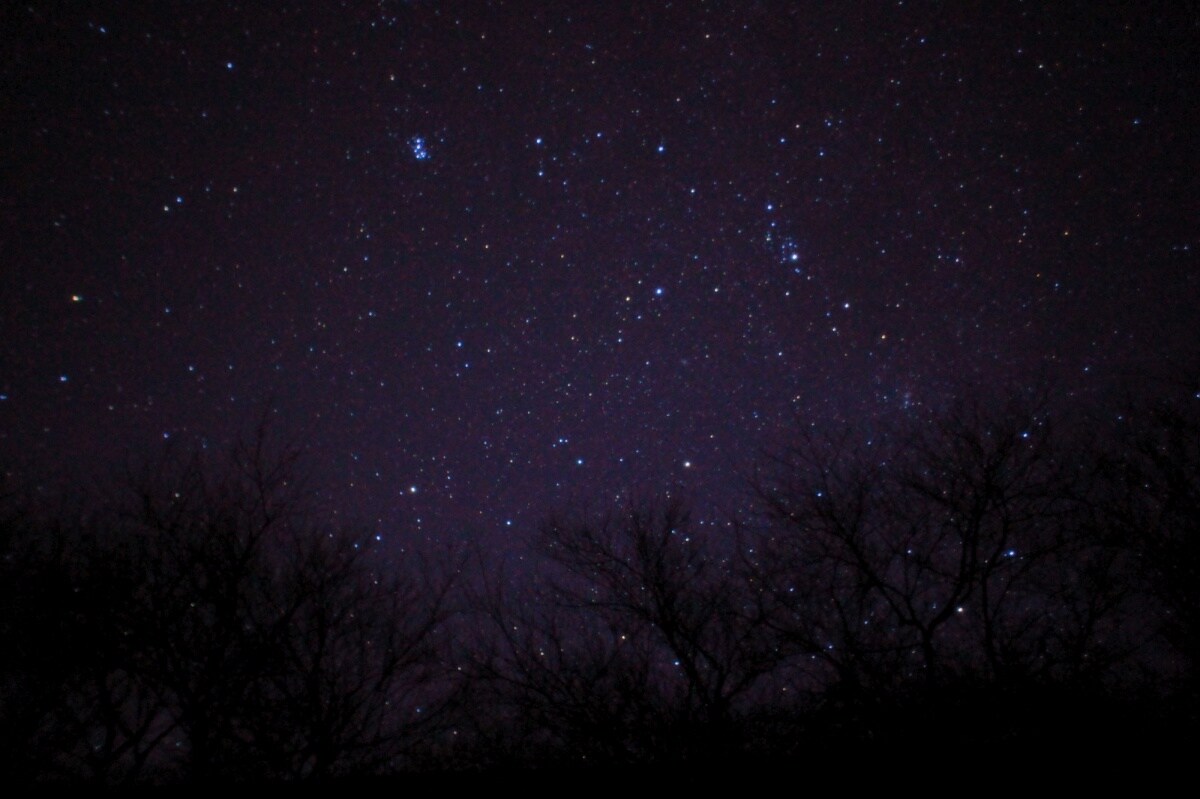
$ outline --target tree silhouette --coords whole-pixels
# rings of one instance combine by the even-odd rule
[[[124,532],[138,540],[146,578],[137,631],[142,669],[171,695],[171,712],[190,777],[198,780],[244,776],[323,777],[373,770],[399,754],[405,742],[433,720],[442,697],[432,687],[439,666],[438,629],[448,610],[449,577],[384,560],[368,546],[369,537],[315,524],[296,484],[294,453],[270,454],[262,432],[248,444],[240,444],[216,470],[192,456],[135,483]]]
[[[438,632],[449,611],[448,594],[453,582],[449,574],[408,568],[406,564],[368,565],[366,549],[345,535],[325,534],[300,539],[282,555],[287,560],[272,597],[275,619],[272,645],[278,648],[282,666],[268,673],[260,700],[268,705],[258,733],[277,754],[272,770],[286,777],[325,777],[378,771],[419,741],[441,722],[443,709],[451,697],[443,680],[443,652]]]
[[[1120,416],[1117,444],[1104,460],[1103,469],[1107,480],[1103,508],[1104,520],[1115,543],[1132,553],[1148,592],[1161,607],[1159,627],[1171,646],[1183,657],[1193,700],[1200,696],[1200,417],[1196,410],[1197,393],[1193,388],[1182,397],[1132,403]]]
[[[439,721],[455,687],[446,679],[441,625],[449,613],[454,570],[410,557],[390,558],[375,541],[349,527],[322,525],[297,482],[294,451],[273,452],[264,429],[222,458],[173,452],[125,480],[87,515],[4,514],[0,546],[0,630],[7,644],[0,656],[0,729],[14,780],[58,777],[116,782],[144,779],[318,779],[390,769]]]
[[[1101,537],[1092,512],[1097,484],[1091,443],[1076,430],[1056,429],[1043,407],[1011,406],[991,409],[979,403],[962,407],[911,432],[902,430],[856,442],[851,436],[827,442],[811,436],[776,456],[756,486],[769,521],[754,558],[772,622],[789,644],[809,659],[816,677],[838,695],[861,701],[915,686],[927,691],[954,684],[1019,685],[1029,681],[1100,682],[1135,652],[1139,642],[1126,556]]]
[[[77,606],[72,585],[70,559],[61,537],[44,535],[45,526],[8,496],[0,523],[0,642],[0,752],[6,772],[18,783],[53,769],[56,756],[69,742],[58,724],[68,708],[63,698],[77,676],[74,632],[78,630]]]
[[[352,526],[325,522],[299,479],[296,450],[274,447],[264,427],[225,453],[169,451],[110,490],[72,503],[28,502],[6,487],[0,494],[0,754],[9,779],[132,782],[331,779],[420,768],[652,767],[701,768],[753,757],[765,765],[851,741],[899,752],[912,742],[947,748],[1068,736],[1133,741],[1167,719],[1195,729],[1200,655],[1200,538],[1200,426],[1191,399],[1133,405],[1108,425],[1034,404],[977,401],[873,435],[805,436],[771,456],[753,485],[760,514],[717,526],[697,523],[676,493],[594,513],[586,508],[552,515],[540,526],[520,569],[505,573],[481,553],[475,577],[463,578],[463,560],[418,558]]]
[[[99,515],[60,507],[51,512],[34,504],[4,516],[0,584],[0,633],[4,641],[0,718],[5,756],[10,762],[6,772],[16,783],[47,776],[114,783],[136,779],[170,730],[163,722],[165,699],[158,687],[146,681],[136,666],[137,645],[128,622],[136,616],[134,599],[143,578],[138,563]]]
[[[473,599],[477,619],[483,622],[474,635],[474,651],[468,654],[474,693],[471,707],[487,710],[469,720],[476,738],[486,742],[488,752],[478,752],[477,758],[503,765],[632,765],[653,762],[663,754],[664,719],[670,706],[655,679],[655,653],[651,643],[586,608],[562,602],[557,593],[534,578],[508,590],[500,580],[483,580]]]
[[[782,658],[732,547],[722,554],[692,523],[683,501],[669,496],[657,503],[633,504],[623,512],[592,518],[551,518],[541,528],[540,549],[563,573],[553,584],[557,602],[592,613],[620,637],[650,644],[657,653],[656,676],[670,697],[680,729],[681,756],[703,756],[723,752],[735,743],[734,724],[738,702],[749,699]]]

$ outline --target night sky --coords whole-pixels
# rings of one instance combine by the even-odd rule
[[[736,507],[755,459],[797,424],[859,429],[924,415],[958,394],[1049,386],[1077,398],[1168,362],[1195,362],[1198,300],[1198,19],[1194,4],[987,4],[987,11],[918,3],[451,3],[383,1],[354,3],[12,3],[0,13],[0,461],[14,474],[89,475],[164,445],[223,447],[270,409],[276,430],[303,445],[312,482],[336,508],[387,536],[466,537],[505,548],[555,507],[677,485],[709,519]]]

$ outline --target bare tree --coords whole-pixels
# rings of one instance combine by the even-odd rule
[[[540,549],[562,572],[552,588],[558,604],[588,611],[619,637],[647,642],[656,653],[656,678],[670,697],[683,729],[697,731],[691,754],[711,752],[733,744],[733,726],[740,701],[748,701],[780,662],[781,654],[761,612],[752,586],[729,545],[724,553],[692,524],[683,501],[670,497],[659,503],[634,504],[623,512],[592,518],[552,518],[541,527]]]
[[[138,543],[144,574],[137,619],[131,622],[139,669],[171,697],[167,724],[177,731],[172,740],[191,779],[242,777],[319,778],[378,768],[400,753],[444,699],[432,687],[440,663],[439,626],[446,614],[451,575],[411,569],[417,564],[388,563],[370,537],[318,524],[296,481],[294,451],[272,454],[262,431],[250,442],[236,446],[227,460],[211,464],[193,455],[173,461],[134,481],[122,532]]]
[[[257,734],[275,753],[272,771],[288,778],[324,778],[354,773],[373,773],[390,764],[441,722],[452,692],[443,678],[444,660],[439,632],[449,613],[448,595],[455,576],[427,564],[371,564],[365,544],[341,533],[302,537],[280,555],[282,563],[273,595],[273,645],[279,649],[280,667],[267,674],[260,700],[268,706]]]
[[[631,765],[650,763],[663,756],[670,704],[656,676],[656,647],[633,628],[573,603],[564,603],[559,593],[536,576],[522,578],[518,586],[506,587],[503,579],[482,574],[478,579],[472,602],[475,623],[470,648],[461,658],[468,663],[474,712],[468,722],[475,745],[475,760],[506,765],[588,764]]]
[[[100,518],[56,501],[54,511],[32,507],[3,519],[0,634],[5,642],[2,671],[3,697],[0,701],[0,727],[7,742],[2,751],[13,760],[6,772],[17,782],[46,777],[113,783],[138,779],[151,752],[161,743],[166,731],[159,723],[165,700],[156,687],[144,681],[133,666],[134,647],[127,624],[141,577],[137,562],[127,556],[119,542],[110,539]]]
[[[897,682],[933,683],[966,677],[987,681],[1068,676],[1108,667],[1132,650],[1128,587],[1118,579],[1120,554],[1105,545],[1090,526],[1091,454],[1086,440],[1072,437],[1068,446],[1043,409],[1014,407],[991,411],[978,404],[964,407],[916,431],[855,442],[849,438],[828,442],[809,438],[778,456],[757,489],[772,523],[756,558],[773,604],[769,615],[792,644],[825,668],[825,679],[844,687],[880,689]]]
[[[67,741],[57,722],[66,708],[61,698],[76,677],[74,635],[77,626],[69,558],[58,530],[35,519],[24,508],[4,507],[0,538],[0,660],[0,759],[10,780],[19,784],[52,770],[54,757]]]
[[[1103,463],[1106,491],[1103,501],[1103,522],[1114,543],[1131,553],[1149,595],[1158,606],[1158,628],[1176,652],[1184,658],[1193,695],[1200,695],[1200,415],[1196,411],[1198,392],[1194,386],[1177,397],[1131,403],[1119,417],[1120,425],[1114,445]]]

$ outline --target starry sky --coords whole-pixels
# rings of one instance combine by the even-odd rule
[[[1193,4],[999,3],[819,2],[376,2],[11,3],[0,14],[0,464],[20,474],[90,473],[171,442],[220,448],[269,411],[276,429],[302,445],[311,480],[337,509],[386,535],[465,536],[504,548],[555,507],[677,485],[711,517],[738,505],[753,461],[797,425],[862,428],[925,413],[959,394],[1048,384],[1077,397],[1164,362],[1196,362],[1199,17]]]

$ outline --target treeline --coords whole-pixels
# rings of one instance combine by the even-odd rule
[[[11,781],[92,781],[104,784],[327,779],[370,775],[542,768],[686,768],[733,764],[786,767],[840,752],[1028,748],[1065,740],[1091,745],[1196,739],[1200,670],[1200,398],[1190,394],[1072,422],[1041,407],[977,403],[886,433],[824,437],[809,432],[765,458],[748,486],[753,509],[739,518],[702,523],[671,493],[598,513],[566,511],[547,519],[532,542],[530,566],[507,574],[480,557],[393,551],[362,530],[322,521],[304,499],[291,455],[271,453],[263,433],[222,459],[172,455],[103,492],[103,501],[49,509],[12,490],[4,497],[0,527],[0,764]]]

